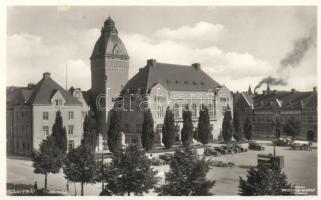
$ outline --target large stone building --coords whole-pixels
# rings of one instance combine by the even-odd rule
[[[293,117],[301,121],[301,126],[300,133],[296,138],[302,140],[307,140],[309,134],[311,136],[317,141],[317,89],[314,87],[312,91],[304,92],[297,91],[293,89],[290,91],[271,91],[268,85],[267,90],[264,90],[262,94],[248,92],[234,93],[234,112],[239,111],[241,124],[244,124],[245,118],[249,116],[253,119],[253,139],[271,139],[275,138],[275,128],[272,122],[278,119],[281,123],[280,131],[281,137],[285,137],[286,135],[281,127],[292,117]]]
[[[58,84],[50,77],[50,73],[44,73],[42,79],[35,85],[29,83],[28,87],[7,87],[7,115],[6,119],[7,129],[7,151],[10,153],[14,153],[26,155],[30,155],[33,149],[38,149],[42,140],[52,133],[52,127],[55,121],[56,113],[59,110],[62,116],[63,122],[67,132],[67,144],[69,149],[79,145],[83,131],[83,122],[85,114],[88,112],[89,108],[82,95],[81,89],[74,89],[67,91]]]
[[[37,84],[26,87],[7,87],[7,143],[9,152],[30,155],[32,149],[37,149],[40,143],[46,136],[51,134],[52,127],[57,110],[61,111],[63,119],[68,135],[68,145],[69,149],[79,145],[83,132],[82,128],[84,116],[90,109],[94,111],[97,121],[99,135],[97,143],[99,151],[107,148],[107,134],[109,123],[109,114],[115,100],[119,94],[127,96],[126,106],[133,103],[138,107],[138,101],[132,95],[145,94],[151,106],[156,131],[159,136],[157,142],[161,142],[161,131],[166,107],[169,106],[174,110],[176,127],[177,141],[180,141],[180,131],[182,127],[182,108],[187,104],[193,115],[193,123],[196,128],[201,104],[205,105],[209,108],[212,133],[215,139],[219,136],[224,113],[228,108],[233,109],[233,95],[227,87],[218,83],[201,70],[200,64],[195,63],[190,66],[183,66],[172,64],[157,63],[155,59],[149,60],[146,66],[140,70],[132,79],[128,81],[129,57],[125,46],[119,37],[117,29],[113,20],[109,18],[104,22],[100,36],[95,44],[91,57],[91,89],[83,92],[79,89],[71,88],[67,91],[50,78],[50,73],[44,73],[42,79]],[[130,143],[140,143],[143,112],[134,108],[133,111],[123,111],[122,123],[125,134],[125,142]]]
[[[126,138],[126,143],[140,143],[143,119],[143,111],[148,106],[151,110],[154,122],[154,128],[158,137],[157,142],[161,145],[162,133],[162,128],[167,106],[173,110],[175,121],[175,129],[176,141],[180,142],[180,135],[183,124],[182,111],[187,105],[192,114],[193,127],[196,128],[198,123],[199,111],[203,103],[209,110],[211,129],[213,139],[217,139],[220,134],[224,112],[229,108],[233,110],[233,97],[231,91],[225,86],[220,84],[207,75],[201,68],[200,64],[196,63],[189,66],[160,63],[153,59],[149,59],[145,67],[140,69],[139,72],[130,79],[122,91],[123,99],[125,103],[125,111],[123,111],[122,122]]]

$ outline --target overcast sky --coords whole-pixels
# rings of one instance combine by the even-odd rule
[[[110,16],[114,19],[117,28],[130,56],[130,64],[129,77],[133,76],[139,68],[145,66],[147,59],[154,58],[159,62],[182,64],[189,65],[196,62],[201,63],[201,68],[221,84],[224,84],[233,91],[246,91],[250,83],[253,89],[259,81],[269,75],[283,78],[289,83],[285,86],[276,86],[271,88],[286,90],[293,88],[300,90],[310,90],[317,85],[317,50],[316,45],[310,45],[301,61],[297,64],[280,71],[280,61],[292,52],[296,40],[316,34],[317,14],[317,7],[306,7],[302,6],[292,7],[114,7],[7,7],[7,85],[23,86],[30,82],[37,83],[42,77],[42,72],[51,72],[53,79],[65,87],[65,65],[68,65],[68,86],[80,87],[83,91],[89,89],[91,84],[90,65],[89,59],[95,43],[100,34],[100,30],[105,19]]]

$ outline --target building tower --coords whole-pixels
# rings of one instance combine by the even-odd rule
[[[101,133],[105,142],[107,139],[107,132],[109,116],[108,112],[112,107],[112,99],[119,94],[122,88],[128,81],[129,58],[127,51],[123,43],[119,37],[114,21],[109,16],[101,29],[101,34],[95,45],[90,59],[91,63],[91,91],[92,103],[95,103],[95,108],[97,119],[98,129],[99,135]]]

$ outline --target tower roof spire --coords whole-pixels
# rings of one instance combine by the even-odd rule
[[[250,85],[249,83],[248,94],[252,94],[252,90]]]

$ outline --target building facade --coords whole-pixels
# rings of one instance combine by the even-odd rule
[[[211,131],[214,140],[218,139],[221,130],[224,113],[228,108],[233,110],[233,97],[231,91],[225,86],[218,83],[201,70],[200,64],[196,63],[189,66],[161,63],[156,62],[154,59],[149,59],[145,67],[140,69],[139,72],[130,79],[122,91],[122,100],[116,108],[121,108],[122,105],[125,105],[122,111],[122,124],[126,139],[125,140],[126,143],[141,143],[141,135],[143,119],[143,113],[146,108],[151,109],[154,125],[154,129],[156,133],[156,143],[162,145],[162,129],[167,106],[173,111],[175,122],[175,130],[176,142],[180,142],[181,136],[180,136],[183,125],[182,111],[187,107],[192,113],[192,120],[195,131],[198,123],[199,112],[203,104],[208,108],[209,112]]]
[[[92,106],[95,110],[97,118],[99,135],[106,141],[107,137],[106,133],[107,133],[109,117],[109,111],[113,106],[113,98],[119,95],[120,91],[124,87],[128,80],[129,58],[124,44],[118,36],[118,31],[113,20],[109,17],[105,22],[101,30],[101,34],[95,45],[90,59],[91,65],[91,88],[90,95]]]
[[[300,134],[295,138],[301,140],[307,140],[309,134],[315,140],[317,140],[317,89],[314,87],[312,91],[306,92],[301,92],[293,89],[290,91],[272,91],[268,88],[261,94],[253,94],[249,95],[248,92],[236,93],[234,95],[235,99],[234,106],[235,104],[234,111],[240,113],[241,122],[242,126],[246,117],[251,117],[253,124],[253,139],[274,139],[276,133],[274,123],[277,118],[281,126],[279,129],[281,137],[286,137],[286,133],[283,131],[283,127],[287,122],[292,117],[301,121]]]
[[[84,118],[89,109],[89,107],[82,96],[82,92],[78,89],[70,91],[65,90],[50,77],[50,73],[44,73],[42,79],[35,85],[30,85],[27,87],[7,87],[7,149],[8,153],[13,153],[25,155],[31,155],[32,151],[39,148],[39,145],[47,136],[52,134],[52,127],[55,121],[57,110],[61,112],[64,127],[66,128],[67,136],[67,146],[68,150],[79,145],[83,134],[83,124]]]

